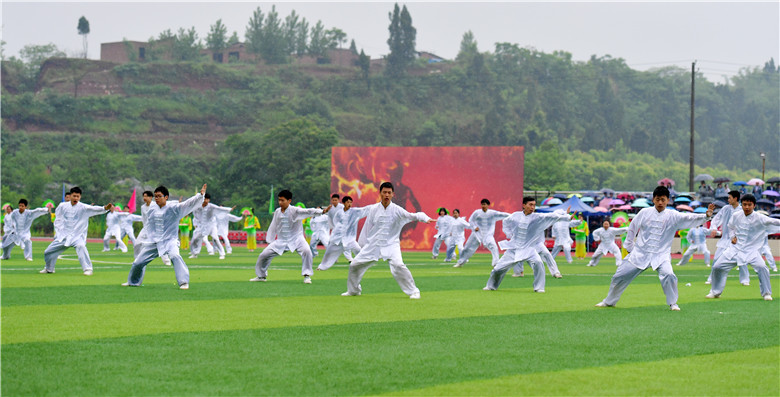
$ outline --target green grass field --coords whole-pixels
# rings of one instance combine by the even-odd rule
[[[490,270],[488,254],[477,254],[464,268],[456,269],[423,253],[404,253],[405,260],[422,292],[422,300],[411,300],[401,292],[383,261],[367,272],[361,297],[340,297],[346,289],[347,264],[343,259],[330,271],[314,273],[312,285],[302,284],[299,256],[287,253],[273,262],[267,283],[250,283],[257,255],[240,246],[223,262],[210,255],[187,260],[191,274],[190,290],[178,290],[172,270],[156,260],[149,266],[142,288],[120,287],[126,279],[132,254],[102,253],[98,244],[88,244],[96,271],[92,277],[83,276],[72,249],[58,262],[56,274],[42,274],[44,242],[34,242],[34,262],[26,262],[18,248],[0,266],[2,289],[2,395],[616,395],[780,395],[780,305],[761,300],[755,273],[749,287],[739,285],[734,270],[721,299],[707,300],[708,285],[703,284],[709,271],[699,259],[677,271],[682,312],[669,312],[655,271],[644,272],[628,289],[616,308],[593,308],[604,297],[615,268],[611,256],[592,269],[580,259],[569,265],[559,256],[564,279],[547,278],[546,294],[532,293],[530,267],[525,278],[506,277],[499,291],[482,291]],[[780,278],[772,272],[772,284],[777,298]]]

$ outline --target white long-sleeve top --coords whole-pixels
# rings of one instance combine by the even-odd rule
[[[307,246],[304,234],[302,221],[307,218],[322,214],[322,209],[312,208],[302,208],[294,206],[289,206],[283,213],[280,206],[274,211],[273,218],[269,226],[266,239],[271,244],[265,249],[271,249],[279,255],[283,254],[285,250],[294,251],[299,247],[303,247]]]
[[[217,225],[217,216],[219,213],[223,213],[231,211],[231,207],[218,206],[212,203],[210,203],[205,206],[198,207],[193,212],[193,225],[202,229],[209,231]]]
[[[385,208],[381,202],[366,207],[368,212],[366,220],[358,242],[361,247],[360,255],[372,260],[389,259],[400,252],[400,233],[404,225],[412,221],[427,222],[432,219],[422,212],[411,213],[392,202]]]
[[[450,224],[449,232],[449,236],[452,240],[453,243],[456,243],[465,241],[465,229],[471,229],[471,225],[462,217],[457,218],[453,218]]]
[[[88,230],[88,221],[89,217],[103,214],[107,212],[102,206],[97,206],[89,205],[79,202],[74,205],[71,203],[65,203],[60,209],[60,213],[56,217],[62,220],[61,228],[58,232],[55,241],[63,242],[64,245],[73,247],[85,244]]]
[[[216,218],[216,223],[218,235],[223,236],[227,236],[229,231],[229,222],[237,222],[243,220],[243,218],[232,214],[228,212],[219,211],[215,214]]]
[[[509,239],[501,244],[507,251],[506,255],[511,255],[516,262],[530,257],[538,251],[539,244],[543,241],[543,231],[555,223],[564,220],[571,218],[565,211],[557,210],[551,213],[539,213],[535,212],[527,215],[522,211],[518,211],[512,214],[503,221],[503,230]]]
[[[511,214],[490,209],[484,211],[480,208],[473,212],[469,219],[470,224],[474,234],[480,243],[484,244],[487,241],[495,241],[494,235],[496,222],[497,222],[506,218]]]
[[[628,227],[619,228],[611,227],[607,229],[600,227],[593,232],[594,241],[600,241],[603,243],[614,244],[617,236],[622,234],[628,232]]]
[[[762,247],[764,242],[764,238],[773,226],[780,226],[780,219],[772,218],[754,211],[749,215],[745,216],[744,211],[735,211],[732,215],[728,225],[729,230],[729,234],[727,238],[730,245],[723,253],[724,257],[729,260],[735,260],[739,263],[754,263],[757,261],[764,261],[760,257],[759,251]],[[737,240],[736,244],[732,244],[731,241],[735,236]]]
[[[687,237],[688,242],[692,245],[702,245],[706,243],[706,237],[709,232],[709,230],[702,225],[701,226],[691,229],[688,234]]]
[[[695,227],[706,222],[709,218],[704,214],[684,213],[669,209],[659,212],[653,206],[641,210],[629,225],[624,246],[630,253],[623,262],[627,261],[639,269],[646,269],[649,265],[655,270],[665,263],[671,263],[671,247],[675,234],[679,230]]]
[[[578,219],[576,220],[560,221],[555,223],[552,227],[551,231],[552,235],[555,239],[555,246],[561,245],[564,246],[570,246],[573,242],[570,235],[570,227],[575,227],[579,225],[582,221]]]
[[[113,234],[119,234],[121,230],[121,218],[124,217],[123,213],[117,212],[112,210],[107,213],[106,218],[106,232]]]
[[[336,223],[336,217],[338,213],[343,212],[344,206],[342,203],[337,203],[337,205],[332,207],[331,208],[327,213],[327,215],[329,219],[329,225],[331,230],[335,227]]]
[[[7,236],[15,232],[15,223],[13,220],[13,212],[6,214],[3,221],[3,231],[6,236]],[[56,223],[55,224],[55,232],[56,230]],[[56,222],[56,218],[55,217],[55,222]]]
[[[718,213],[714,215],[710,224],[710,231],[717,230],[720,226],[721,230],[721,238],[716,245],[719,248],[725,249],[731,247],[730,239],[728,238],[729,232],[729,228],[728,224],[732,215],[737,212],[742,212],[741,206],[739,205],[735,208],[730,205],[726,205],[720,209]]]
[[[328,233],[330,228],[330,217],[326,214],[314,217],[310,220],[310,227],[313,234],[320,233],[324,233],[322,232]]]
[[[18,242],[32,238],[31,237],[30,229],[34,219],[35,219],[48,213],[47,208],[42,207],[35,209],[26,209],[23,213],[16,209],[8,216],[5,217],[7,224],[10,220],[13,224],[12,238],[16,238]]]
[[[55,215],[55,218],[53,226],[55,239],[58,234],[59,234],[63,224],[63,221],[60,216],[61,210],[62,207],[67,204],[70,205],[70,202],[65,202],[65,201],[58,204],[54,211]]]
[[[147,243],[152,243],[157,245],[158,254],[161,256],[170,252],[178,252],[178,230],[179,220],[197,208],[201,208],[204,197],[199,193],[183,202],[171,204],[167,203],[162,208],[156,205],[150,205],[147,214],[147,222],[145,227]]]
[[[344,245],[349,242],[356,241],[357,235],[357,229],[359,220],[366,217],[368,213],[368,207],[352,207],[346,211],[342,208],[335,212],[334,216],[331,218],[334,222],[334,226],[331,232],[330,239],[330,243],[335,244],[340,244]],[[335,209],[331,209],[328,213],[329,216]]]
[[[435,239],[440,237],[444,238],[445,236],[449,235],[449,230],[454,219],[451,215],[445,215],[439,217],[436,222],[435,229],[436,227],[437,232],[434,236]]]

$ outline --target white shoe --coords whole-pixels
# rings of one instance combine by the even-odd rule
[[[189,287],[188,283],[184,283],[179,286],[179,289],[186,290],[190,289],[189,288]]]
[[[227,254],[232,254],[232,248],[231,250],[227,250],[226,253]]]
[[[352,293],[348,291],[343,293],[342,292],[341,296],[360,296],[362,292]]]
[[[592,267],[596,265],[593,264],[589,263],[585,266]]]
[[[534,292],[539,293],[545,293],[545,290],[544,289],[540,289],[538,290],[534,290]]]
[[[711,283],[710,279],[709,281],[708,279],[705,283],[706,285],[710,285]]]
[[[778,268],[774,268],[773,271],[774,272],[778,273],[776,272],[778,272]]]
[[[710,299],[716,299],[720,297],[720,294],[716,295],[711,292],[705,296],[705,298]]]
[[[225,259],[225,255],[220,255],[219,258],[221,260]]]
[[[191,254],[188,258],[190,259],[197,258],[197,255]]]
[[[50,273],[54,273],[56,271],[50,271],[45,268],[43,270],[39,271],[39,273],[44,274]]]
[[[256,277],[249,280],[251,282],[265,282],[267,281],[266,277]]]
[[[453,268],[458,268],[462,267],[462,264],[460,263],[455,263],[457,264],[453,265]]]
[[[107,249],[103,249],[102,252],[108,252],[111,250]]]
[[[750,283],[748,282],[746,283],[741,283],[741,285],[746,286],[750,286]]]
[[[555,278],[561,279],[562,277],[561,273],[556,273],[556,274],[552,276]]]
[[[162,257],[161,258],[161,259],[164,265],[168,266],[172,266],[172,263],[169,257],[167,255]]]
[[[91,276],[93,273],[93,271],[91,270],[87,270],[82,273],[86,276]]]
[[[597,307],[614,307],[614,305],[610,305],[605,302],[606,301],[601,301],[594,306]]]
[[[311,277],[307,275],[308,276],[304,276],[303,281],[304,284],[311,284],[311,282],[312,284]]]
[[[26,260],[31,262],[34,260],[31,258],[26,258]]]
[[[482,289],[485,291],[493,291],[497,290],[495,289],[487,286]]]
[[[767,294],[763,296],[763,299],[766,301],[772,301],[773,299],[771,295],[769,294]]]
[[[414,300],[420,299],[421,296],[419,292],[415,292],[408,297],[411,299],[416,299]]]
[[[524,277],[524,272],[522,272],[518,274],[513,272],[512,277]]]
[[[121,249],[122,254],[123,253],[127,253],[129,251],[126,249]]]
[[[681,264],[681,262],[678,262],[674,265],[676,266],[680,266]]]
[[[127,282],[123,283],[122,282],[121,286],[126,287],[130,286],[129,285],[129,283]]]
[[[676,304],[671,304],[670,306],[670,310],[673,311],[680,311],[680,307]]]
[[[214,252],[210,252],[209,251],[208,255],[212,256],[216,254]]]

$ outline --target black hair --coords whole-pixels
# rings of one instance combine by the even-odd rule
[[[75,193],[82,194],[82,190],[77,186],[75,186],[71,188],[70,191],[71,194]]]
[[[742,196],[741,200],[744,204],[745,201],[751,202],[755,205],[756,204],[756,200],[754,196],[751,194],[744,194],[746,195]]]
[[[454,210],[453,208],[453,213],[456,213],[454,212],[460,213],[460,210],[456,208]]]
[[[205,193],[204,198],[205,199],[210,199],[211,197],[212,196],[208,193]]]
[[[740,197],[740,192],[736,190],[732,190],[728,192],[728,195],[736,199],[739,199]]]
[[[394,187],[391,182],[383,182],[380,186],[380,193],[383,189],[388,188],[394,192]]]
[[[449,213],[449,212],[446,208],[442,207],[440,207],[439,209],[438,207],[437,214],[440,215],[441,215],[442,210],[447,216]]]
[[[23,198],[19,200],[18,204],[25,204],[23,205],[27,206],[29,205],[27,200]]]
[[[341,201],[343,202],[341,203],[346,203],[346,201],[355,201],[349,196],[344,196]]]
[[[152,197],[154,196],[153,192],[147,190],[142,193],[143,196]]]
[[[335,193],[331,195],[331,198],[338,198],[336,199],[340,198],[340,195],[338,193]]]
[[[654,189],[653,194],[653,198],[665,196],[665,197],[670,198],[670,194],[669,189],[664,186],[658,186]]]
[[[292,193],[288,190],[284,189],[286,190],[282,190],[278,193],[277,197],[286,199],[287,200],[292,200]]]
[[[164,196],[169,196],[169,192],[167,188],[166,187],[161,185],[162,186],[158,186],[154,191],[155,193],[159,192]]]
[[[486,198],[483,198],[480,202],[480,204],[485,204],[490,205],[490,201]]]
[[[70,190],[69,190],[65,192],[65,194],[66,196],[71,194]]]
[[[535,197],[527,196],[523,198],[523,205],[531,201],[536,201]]]

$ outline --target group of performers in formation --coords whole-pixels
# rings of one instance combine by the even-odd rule
[[[756,197],[734,191],[729,193],[729,203],[713,217],[714,205],[710,204],[704,214],[684,213],[667,209],[671,194],[666,187],[658,186],[653,192],[653,206],[642,209],[626,228],[611,227],[609,220],[593,233],[594,240],[602,242],[587,265],[596,266],[602,256],[610,253],[615,256],[617,270],[612,278],[607,296],[596,307],[614,307],[630,283],[649,267],[657,272],[670,310],[679,310],[677,279],[671,264],[671,245],[677,230],[692,228],[688,236],[692,244],[677,265],[685,265],[694,252],[703,252],[708,266],[710,261],[705,239],[707,234],[721,233],[708,282],[712,286],[707,298],[718,298],[723,291],[728,272],[738,265],[742,284],[749,285],[748,264],[758,275],[763,300],[772,300],[769,271],[762,254],[776,272],[777,268],[768,247],[767,235],[780,232],[780,221],[755,212]],[[204,183],[199,193],[184,201],[170,200],[167,188],[161,185],[152,192],[144,192],[140,216],[121,211],[114,205],[97,206],[80,203],[81,191],[77,186],[71,189],[66,200],[56,207],[54,221],[55,238],[44,252],[45,267],[39,273],[54,273],[57,257],[69,247],[74,247],[85,275],[92,275],[93,269],[86,246],[88,218],[108,212],[104,251],[108,250],[110,238],[115,237],[120,250],[127,252],[127,246],[121,242],[124,232],[133,244],[134,258],[125,286],[141,286],[147,264],[159,256],[166,265],[172,266],[180,289],[189,289],[189,270],[178,249],[190,247],[190,258],[197,258],[203,244],[213,256],[215,249],[207,239],[210,234],[221,259],[231,252],[227,231],[228,222],[244,221],[250,250],[256,249],[255,234],[260,222],[249,210],[246,218],[230,215],[232,208],[212,204]],[[251,282],[266,282],[272,259],[290,250],[301,256],[303,283],[311,284],[317,243],[322,242],[326,249],[317,270],[328,270],[342,254],[350,262],[345,296],[361,295],[361,281],[366,271],[380,260],[386,260],[399,287],[412,299],[420,299],[420,292],[403,260],[400,245],[401,228],[409,222],[435,222],[423,212],[411,213],[392,202],[395,192],[391,182],[380,184],[378,203],[360,208],[352,207],[352,197],[333,194],[330,205],[324,209],[291,206],[292,194],[288,189],[278,192],[278,205],[266,235],[268,246],[259,254]],[[525,262],[533,269],[533,292],[545,293],[545,264],[553,277],[562,278],[554,258],[561,250],[571,264],[572,227],[578,240],[577,257],[585,256],[579,245],[582,236],[587,236],[587,225],[578,214],[560,211],[538,214],[534,197],[524,197],[521,210],[511,214],[490,209],[490,201],[484,198],[467,221],[460,217],[460,210],[439,209],[432,258],[438,257],[443,242],[447,247],[445,261],[455,261],[456,250],[461,254],[453,267],[461,268],[482,245],[492,254],[492,269],[484,290],[497,290],[510,267],[517,278],[523,276]],[[34,219],[50,212],[49,208],[27,209],[27,200],[20,200],[18,209],[9,212],[5,220],[2,259],[9,259],[13,245],[21,245],[27,260],[32,261],[30,227]],[[555,241],[552,253],[544,245],[546,229],[551,227]],[[497,221],[501,221],[507,240],[496,242],[494,235]],[[311,217],[312,237],[310,243],[306,241],[302,221]],[[615,237],[625,233],[624,249],[629,253],[625,258],[615,243]],[[188,230],[196,226],[191,242],[179,237],[180,228]],[[132,224],[140,220],[144,225],[137,237],[133,237]],[[358,239],[358,221],[364,218],[365,223]],[[465,229],[473,230],[469,238],[465,240]]]

